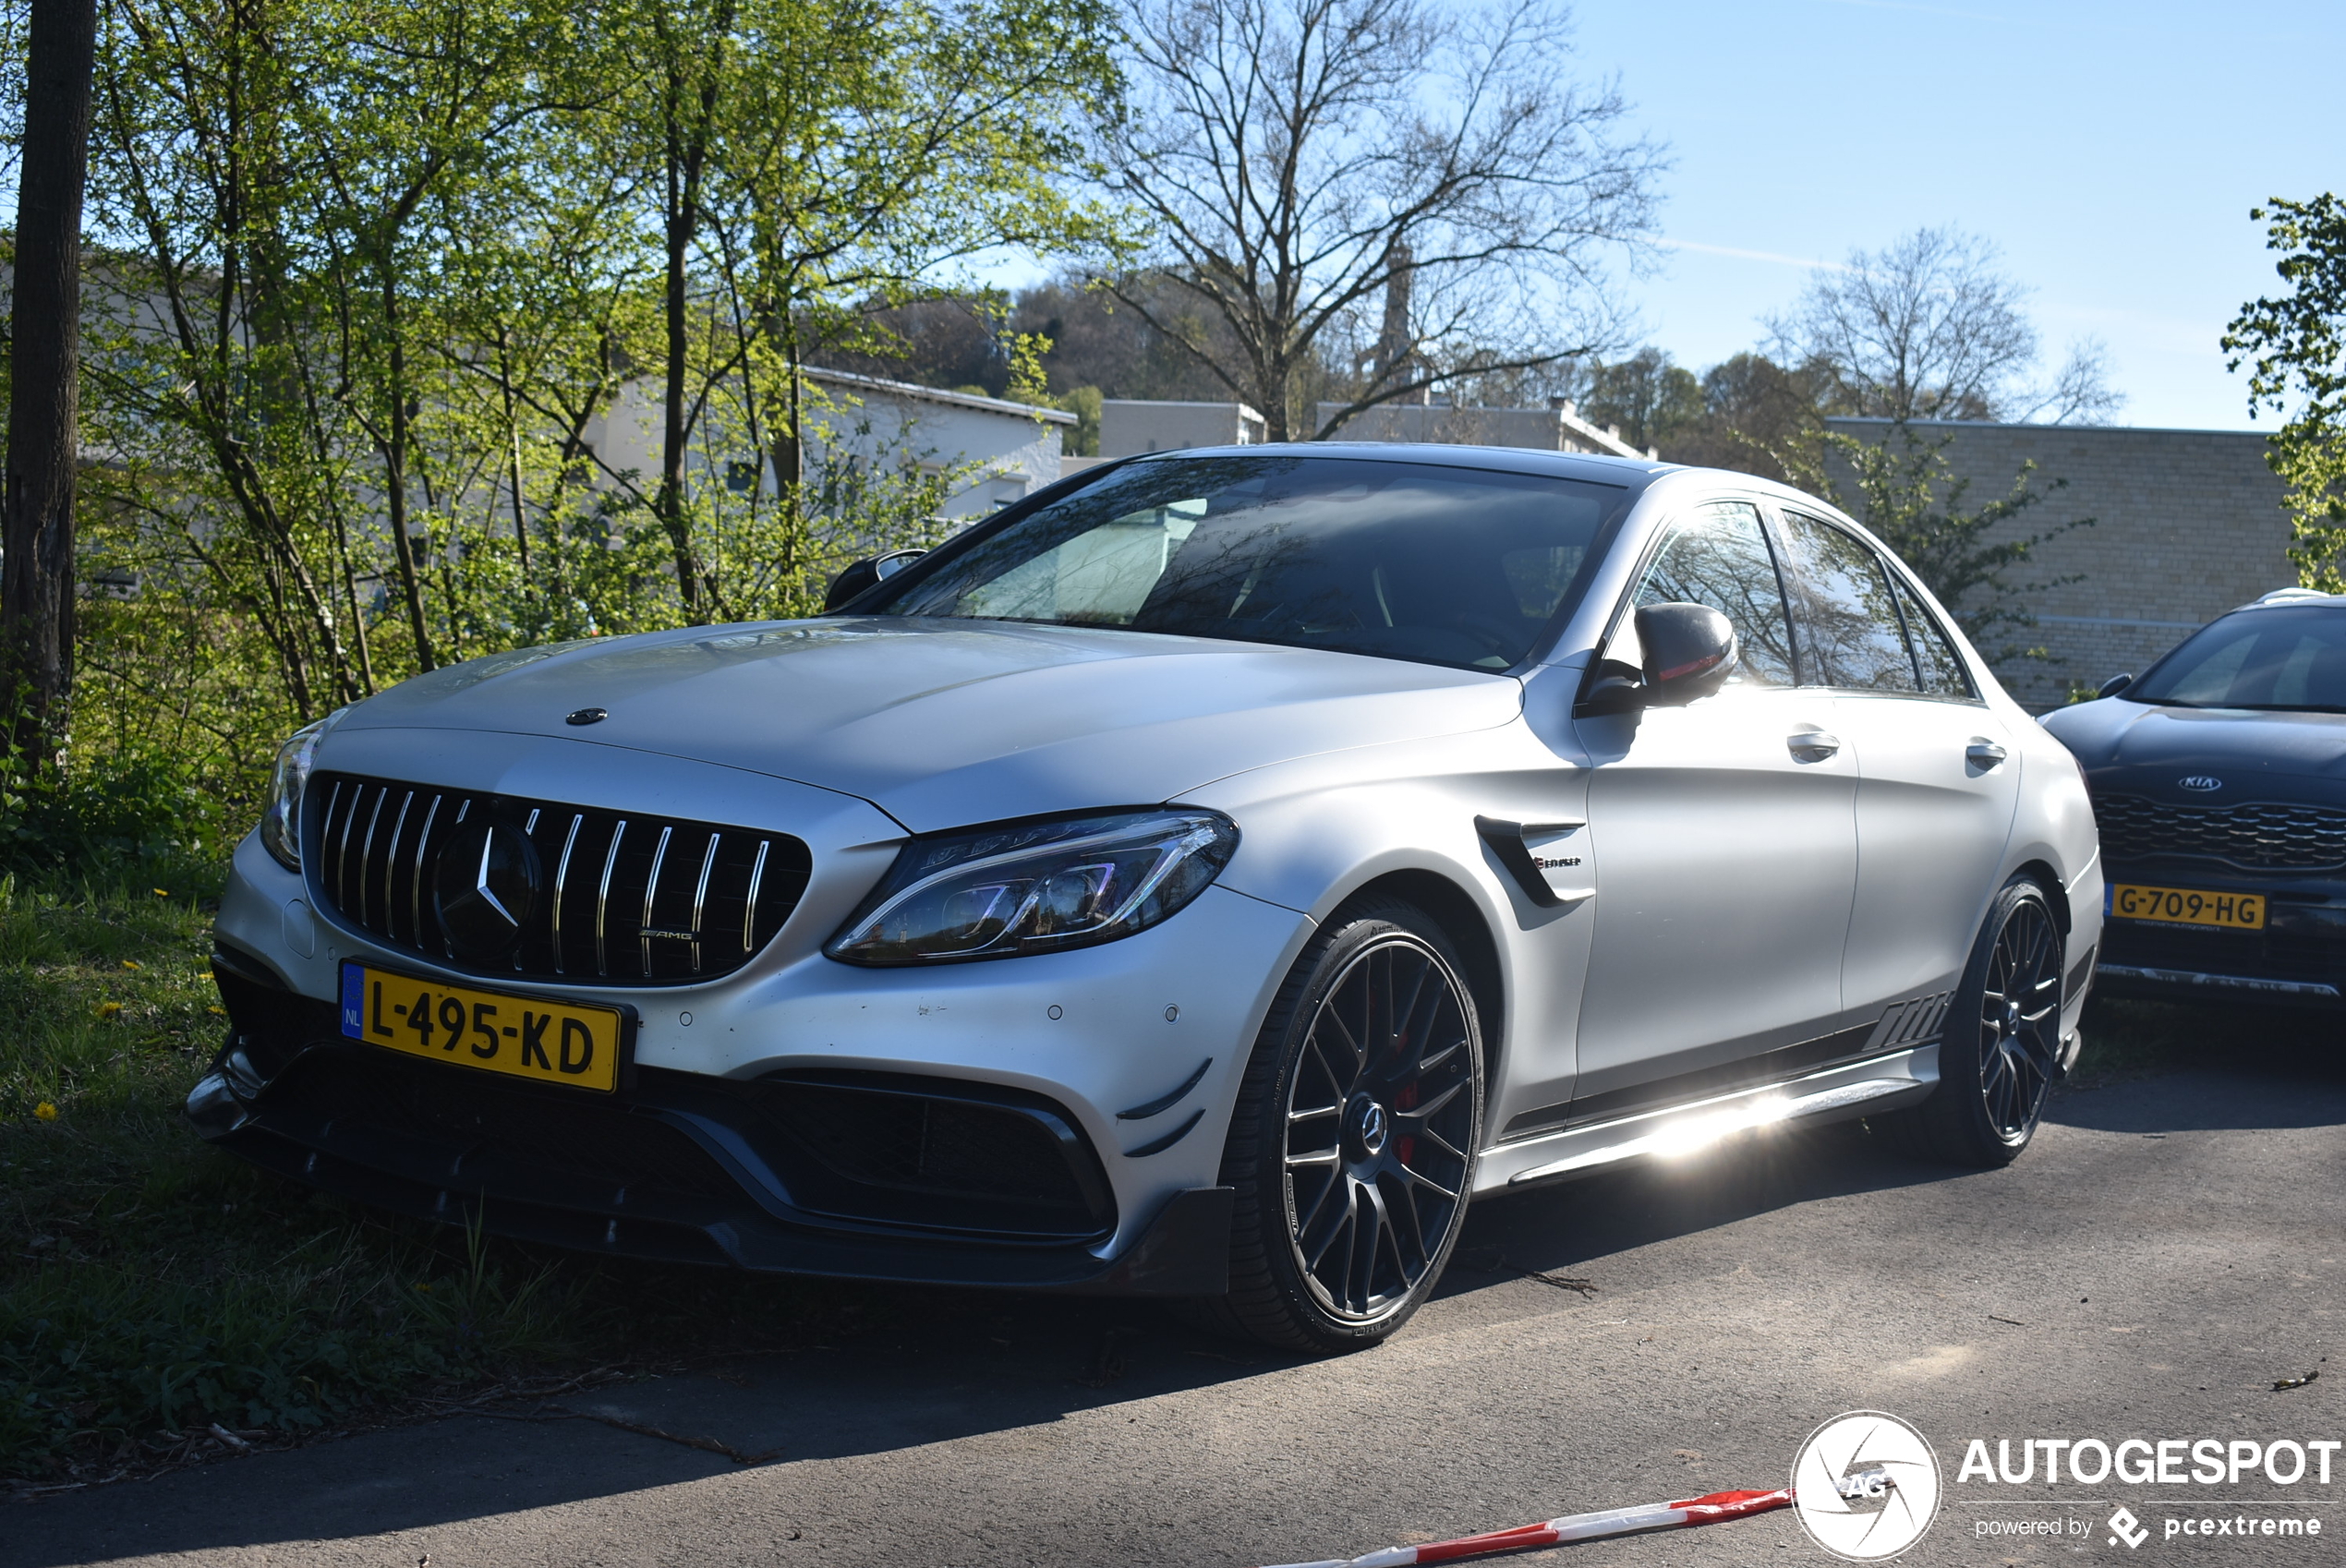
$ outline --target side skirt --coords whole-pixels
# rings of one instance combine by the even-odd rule
[[[1937,1043],[1862,1059],[1775,1082],[1487,1148],[1481,1156],[1475,1191],[1484,1194],[1576,1176],[1634,1159],[1687,1153],[1760,1128],[1796,1120],[1833,1119],[1884,1112],[1921,1102],[1939,1083]]]

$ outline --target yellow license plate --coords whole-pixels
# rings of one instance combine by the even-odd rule
[[[618,1008],[542,999],[427,980],[346,961],[341,971],[341,1031],[347,1037],[417,1056],[537,1081],[611,1092],[617,1088],[625,1053],[632,1044],[632,1018]]]
[[[2112,885],[2108,912],[2122,918],[2238,930],[2262,930],[2266,923],[2266,900],[2262,895],[2207,891],[2132,885]]]

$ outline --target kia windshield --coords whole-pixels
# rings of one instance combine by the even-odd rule
[[[2346,609],[2324,605],[2264,609],[2224,617],[2207,626],[2170,653],[2122,695],[2130,700],[2160,706],[2346,713]]]
[[[1096,484],[992,531],[981,530],[906,573],[902,588],[867,612],[1110,628],[1311,647],[1497,671],[1520,664],[1561,609],[1578,597],[1602,531],[1625,511],[1633,492],[1623,487],[1465,467],[1339,457],[1213,455],[1147,460],[1119,469]]]

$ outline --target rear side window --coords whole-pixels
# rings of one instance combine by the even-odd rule
[[[1934,695],[1966,698],[1976,696],[1968,673],[1942,626],[1908,587],[1893,577],[1893,586],[1909,633],[1923,692]]]
[[[1890,578],[1870,548],[1847,532],[1797,513],[1784,515],[1790,555],[1787,581],[1798,638],[1801,683],[1863,691],[1914,693],[1920,689]]]
[[[1673,528],[1640,581],[1631,601],[1634,609],[1664,602],[1698,603],[1721,610],[1735,624],[1741,651],[1740,663],[1729,685],[1789,686],[1795,682],[1790,636],[1777,572],[1757,508],[1745,501],[1720,501],[1708,504]]]

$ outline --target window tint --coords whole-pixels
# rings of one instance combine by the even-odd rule
[[[1788,582],[1799,642],[1802,682],[1857,690],[1915,692],[1919,687],[1887,574],[1868,547],[1844,531],[1798,513],[1785,513],[1792,561]]]
[[[1929,694],[1968,698],[1975,695],[1966,669],[1941,625],[1911,590],[1893,577],[1893,581],[1900,609],[1904,615],[1924,692]]]
[[[1558,478],[1408,463],[1286,457],[1178,457],[1135,463],[1089,488],[925,561],[878,613],[1038,621],[1286,644],[1501,671],[1521,662],[1583,578],[1590,546],[1628,499],[1626,489]]]
[[[2325,605],[2263,609],[2221,618],[2185,641],[2122,694],[2130,701],[2174,706],[2346,711],[2346,612]]]
[[[1735,624],[1741,654],[1738,669],[1726,683],[1787,687],[1794,682],[1790,641],[1777,573],[1757,509],[1748,503],[1725,501],[1708,503],[1688,519],[1674,525],[1631,597],[1633,608],[1669,602],[1699,603],[1718,609]]]

